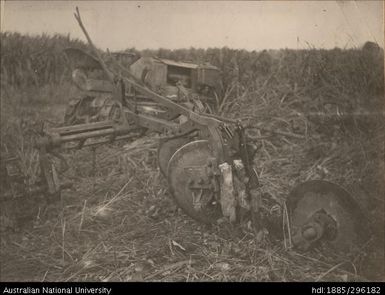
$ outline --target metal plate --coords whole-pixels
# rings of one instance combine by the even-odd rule
[[[195,210],[193,203],[193,194],[189,187],[190,179],[209,179],[205,167],[210,157],[212,157],[210,146],[207,140],[198,140],[186,144],[177,150],[171,158],[168,164],[167,173],[167,177],[170,191],[179,207],[183,209],[186,214],[199,221],[205,223],[214,223],[221,215],[219,204],[213,204],[210,200],[212,193],[207,192],[203,196],[204,202],[201,210]]]
[[[297,186],[289,195],[286,202],[290,218],[291,231],[293,233],[307,223],[308,219],[316,212],[323,209],[337,222],[337,234],[333,240],[326,241],[327,245],[336,250],[349,251],[354,247],[365,241],[367,230],[367,219],[362,210],[348,192],[338,185],[327,181],[316,180],[305,182]]]
[[[166,177],[167,177],[167,167],[170,160],[174,153],[182,146],[189,142],[191,140],[188,138],[183,137],[179,137],[177,138],[171,139],[161,142],[160,143],[158,149],[158,162],[161,173]]]

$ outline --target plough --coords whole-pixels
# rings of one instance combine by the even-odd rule
[[[58,157],[65,162],[59,151],[66,148],[75,149],[122,140],[129,140],[148,131],[160,133],[164,136],[158,147],[158,160],[160,171],[167,180],[169,190],[178,206],[188,215],[197,221],[209,224],[225,219],[232,223],[251,221],[255,229],[260,230],[265,226],[261,213],[261,186],[253,162],[255,150],[241,122],[214,115],[208,111],[210,103],[205,104],[193,92],[209,97],[215,89],[219,71],[211,65],[197,65],[158,59],[139,60],[126,67],[114,58],[108,65],[94,45],[83,24],[77,8],[75,16],[89,43],[93,56],[73,48],[66,50],[66,55],[78,65],[73,74],[74,82],[86,92],[85,99],[72,103],[66,114],[66,126],[46,130],[35,146],[39,151],[41,179],[38,187],[23,189],[24,194],[44,193],[52,199],[57,199],[65,186],[60,181],[51,157]],[[336,184],[321,180],[312,180],[301,184],[290,192],[284,205],[288,215],[291,242],[296,249],[307,250],[322,243],[338,250],[347,251],[362,240],[360,236],[364,229],[364,216],[358,205],[346,190]],[[103,79],[92,79],[83,72],[85,68],[89,71],[99,72]],[[10,176],[14,162],[10,160],[5,165],[6,175]],[[81,109],[82,104],[95,109],[92,115]],[[161,89],[163,79],[167,85]],[[22,186],[20,181],[15,187]]]

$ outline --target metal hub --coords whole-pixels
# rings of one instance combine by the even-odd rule
[[[208,140],[197,140],[184,145],[176,151],[169,161],[167,171],[167,177],[170,191],[178,205],[183,209],[186,214],[201,222],[208,223],[215,222],[221,215],[220,205],[216,202],[215,195],[215,180],[208,167],[212,154]]]
[[[347,191],[336,184],[330,182],[318,180],[304,182],[298,186],[290,193],[286,202],[290,217],[290,222],[292,237],[292,241],[295,247],[301,250],[307,250],[321,242],[336,250],[348,251],[354,246],[365,240],[364,236],[365,228],[366,218],[358,205]]]

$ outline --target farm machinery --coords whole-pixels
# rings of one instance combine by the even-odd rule
[[[65,114],[65,126],[46,130],[35,145],[39,152],[40,180],[31,188],[18,175],[16,161],[7,158],[2,164],[11,198],[21,194],[26,195],[44,194],[51,200],[60,199],[60,192],[68,186],[60,181],[52,158],[59,158],[65,168],[66,162],[59,150],[76,149],[132,139],[149,131],[162,134],[158,149],[158,162],[161,173],[167,179],[169,191],[177,204],[187,215],[200,222],[210,224],[225,219],[232,223],[250,221],[257,232],[266,226],[262,211],[262,194],[257,171],[253,164],[256,151],[241,122],[214,115],[209,102],[215,100],[215,91],[219,78],[219,69],[207,64],[199,65],[154,58],[138,58],[129,54],[109,55],[108,60],[102,57],[89,36],[77,9],[75,16],[89,43],[93,54],[88,54],[78,49],[67,49],[66,54],[74,69],[73,78],[76,85],[84,91],[82,98],[71,102]],[[348,192],[336,184],[320,180],[312,180],[300,184],[289,193],[286,201],[282,206],[290,239],[294,247],[304,251],[324,242],[333,248],[344,251],[360,242],[365,226],[363,213]]]

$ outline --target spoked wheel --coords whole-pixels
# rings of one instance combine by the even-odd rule
[[[169,139],[169,140],[161,142],[159,145],[158,150],[158,161],[160,170],[162,174],[166,177],[167,177],[167,167],[170,160],[174,153],[182,146],[189,142],[189,138],[183,137],[179,137],[177,138]]]
[[[215,201],[215,197],[213,187],[207,167],[209,159],[213,156],[207,140],[197,140],[184,145],[176,151],[169,161],[167,171],[167,177],[170,190],[176,202],[183,210],[188,215],[198,221],[205,223],[213,223],[220,217],[221,213],[220,206]]]
[[[367,233],[367,221],[366,217],[361,209],[349,193],[341,187],[336,184],[330,182],[318,180],[304,182],[298,186],[290,193],[286,202],[290,219],[292,241],[295,247],[301,250],[307,250],[321,242],[329,248],[347,252],[364,241]]]

